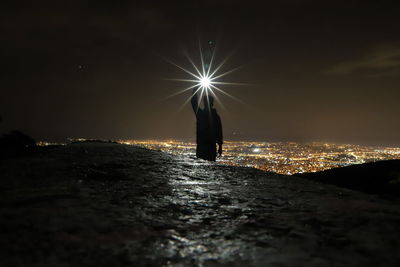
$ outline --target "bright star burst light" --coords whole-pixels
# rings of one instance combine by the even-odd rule
[[[216,92],[221,93],[240,102],[243,102],[238,99],[225,91],[218,86],[223,85],[244,85],[243,83],[225,82],[218,80],[221,78],[239,69],[241,67],[237,67],[224,72],[220,73],[221,69],[226,63],[230,57],[226,57],[221,63],[214,67],[215,62],[214,61],[216,48],[212,49],[211,57],[207,63],[206,59],[203,54],[202,48],[199,41],[199,53],[201,65],[197,66],[190,56],[186,52],[185,55],[193,69],[192,71],[185,68],[169,60],[164,59],[169,63],[180,69],[190,76],[191,79],[167,79],[169,80],[190,83],[191,85],[169,96],[170,97],[178,95],[190,90],[196,88],[191,96],[184,103],[181,108],[190,101],[191,97],[200,92],[199,102],[201,101],[204,95],[208,96],[209,94],[212,95],[221,106],[223,109],[224,107],[219,98],[217,97]],[[210,41],[209,44],[213,44]]]
[[[202,77],[200,81],[200,86],[201,86],[208,89],[210,88],[211,81],[210,80],[208,77]]]

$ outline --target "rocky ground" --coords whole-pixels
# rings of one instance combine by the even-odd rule
[[[296,177],[273,174],[250,168],[230,167],[195,159],[174,156],[141,148],[108,143],[82,143],[45,149],[25,156],[0,160],[0,250],[2,266],[222,266],[400,266],[400,203],[353,191]]]
[[[297,174],[297,176],[324,183],[333,184],[338,186],[356,190],[359,191],[372,194],[378,194],[382,197],[400,200],[400,160],[383,160],[385,161],[370,162],[368,163],[352,165],[339,168],[335,168],[319,172]]]

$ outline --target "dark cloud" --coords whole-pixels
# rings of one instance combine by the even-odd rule
[[[326,73],[331,74],[350,74],[355,72],[364,71],[373,72],[373,75],[378,76],[391,76],[395,77],[400,75],[400,43],[396,43],[392,44],[381,45],[376,48],[358,59],[348,61],[337,64],[331,67]]]

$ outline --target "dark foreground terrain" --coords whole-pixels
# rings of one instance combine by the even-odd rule
[[[374,196],[300,178],[273,174],[250,168],[229,167],[189,158],[182,158],[140,148],[108,143],[83,143],[51,148],[28,155],[0,160],[0,244],[1,266],[185,266],[189,265],[212,266],[400,266],[400,206],[398,202],[385,200]]]
[[[298,176],[310,179],[319,182],[333,184],[338,186],[373,194],[379,194],[382,196],[400,199],[400,160],[384,160],[386,161],[372,162],[358,165],[354,165],[338,168],[330,169],[325,171],[313,173],[306,173],[298,174]]]

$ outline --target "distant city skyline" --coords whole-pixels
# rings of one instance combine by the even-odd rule
[[[243,142],[227,141],[224,146],[225,150],[221,157],[217,158],[218,163],[231,165],[253,167],[267,171],[290,175],[298,173],[323,171],[328,169],[383,160],[400,159],[400,148],[373,147],[344,144],[318,143],[319,142],[307,143],[285,142]],[[195,157],[195,143],[175,141],[173,140],[166,141],[154,140],[118,140],[120,144],[137,145],[151,149],[160,150],[171,154],[189,157]]]

